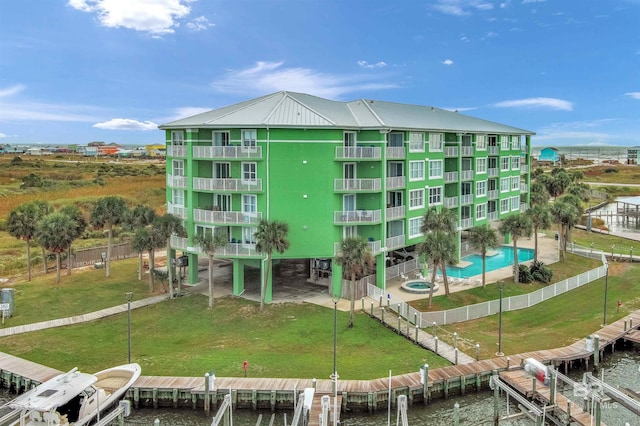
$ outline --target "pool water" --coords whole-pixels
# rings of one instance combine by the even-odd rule
[[[496,253],[495,255],[486,257],[486,272],[492,271],[513,265],[514,258],[513,253],[513,247],[507,246],[502,246],[492,251]],[[482,256],[475,254],[463,257],[461,261],[472,262],[469,266],[463,268],[451,267],[446,268],[448,276],[459,278],[467,278],[473,276],[482,274]],[[526,248],[518,248],[518,259],[519,263],[525,262],[534,258],[534,250]],[[437,273],[440,274],[439,268]]]

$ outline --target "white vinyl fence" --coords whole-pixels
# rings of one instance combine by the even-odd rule
[[[500,300],[494,300],[444,311],[432,312],[421,312],[411,307],[400,299],[393,296],[381,289],[369,284],[368,289],[368,296],[383,305],[388,306],[409,321],[415,323],[421,328],[433,325],[446,325],[470,320],[492,315],[499,313]],[[567,250],[577,255],[592,258],[601,258],[603,265],[591,270],[548,286],[531,293],[502,299],[502,311],[504,312],[527,308],[606,276],[608,266],[605,254],[601,251],[570,244]]]

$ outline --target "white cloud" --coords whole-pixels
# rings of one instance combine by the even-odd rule
[[[535,98],[529,98],[517,100],[512,100],[504,101],[493,104],[494,107],[514,108],[525,107],[546,108],[558,110],[572,111],[574,105],[570,102],[565,100],[553,98],[539,97]]]
[[[93,127],[101,129],[114,130],[125,130],[129,131],[134,130],[139,130],[143,131],[152,130],[157,130],[158,124],[150,121],[146,121],[142,122],[137,120],[132,119],[120,118],[115,118],[105,122],[97,123],[92,126]]]
[[[451,59],[447,59],[442,62],[445,65],[452,65],[454,63]]]
[[[489,3],[482,3],[475,6],[475,7],[480,10],[490,10],[494,8],[493,4]]]
[[[179,26],[179,19],[187,16],[191,10],[187,3],[193,0],[130,0],[126,1],[118,0],[69,0],[68,5],[79,11],[96,14],[101,25],[112,28],[126,28],[149,33],[155,37],[174,32],[174,28]]]
[[[371,64],[366,61],[362,60],[360,60],[356,62],[360,67],[365,68],[381,68],[387,66],[386,62],[381,61],[374,63]]]
[[[631,97],[633,99],[640,100],[640,92],[627,92],[629,93],[625,93],[625,95]]]
[[[193,31],[199,31],[206,30],[207,28],[215,26],[215,24],[209,22],[209,21],[206,17],[202,16],[201,16],[197,18],[186,24],[187,28]]]
[[[0,138],[5,138],[9,136],[3,133],[0,133]]]
[[[509,1],[505,2],[500,3],[499,7],[503,9],[508,7],[509,5]]]
[[[495,32],[489,31],[491,32],[487,32],[484,37],[480,38],[483,40],[490,38],[497,37],[498,34]]]
[[[494,7],[493,3],[480,0],[436,0],[435,3],[431,7],[435,10],[448,15],[461,16],[470,15],[475,10],[479,10],[483,11],[492,10]]]
[[[0,122],[17,121],[50,121],[73,122],[90,122],[99,119],[94,115],[87,114],[87,111],[97,111],[97,108],[84,105],[49,104],[36,102],[12,102],[14,103],[3,102],[0,106]]]
[[[368,91],[395,88],[399,85],[375,81],[381,77],[376,76],[355,74],[351,75],[343,75],[323,73],[312,69],[299,67],[289,68],[283,67],[284,62],[273,62],[259,61],[252,67],[240,70],[229,71],[225,76],[214,81],[211,86],[216,90],[221,92],[248,95],[262,94],[284,90],[300,92],[335,99],[347,93],[364,90]]]
[[[565,132],[542,133],[542,132],[535,136],[536,143],[540,141],[559,141],[564,140],[583,141],[587,145],[601,145],[606,143],[612,136],[606,133],[596,132],[563,131]]]
[[[5,97],[7,97],[18,93],[24,90],[24,86],[20,84],[18,84],[5,88],[0,88],[0,98]]]
[[[523,4],[541,3],[543,3],[547,0],[523,0],[522,3]]]

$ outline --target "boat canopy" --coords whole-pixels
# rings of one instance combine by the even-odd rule
[[[24,410],[50,411],[55,408],[63,405],[78,395],[97,381],[97,379],[95,375],[79,372],[75,369],[67,373],[56,376],[55,378],[44,383],[31,390],[10,402],[9,406],[13,409]]]

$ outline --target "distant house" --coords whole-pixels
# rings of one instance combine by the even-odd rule
[[[543,149],[542,149],[539,156],[537,160],[540,162],[545,161],[551,162],[554,164],[558,162],[559,160],[559,150],[553,147],[548,147]]]
[[[628,148],[627,153],[627,164],[633,165],[637,165],[640,164],[640,146],[636,146]]]
[[[156,144],[152,145],[148,145],[145,147],[147,155],[147,157],[157,157],[164,158],[166,155],[166,145],[162,144]]]

